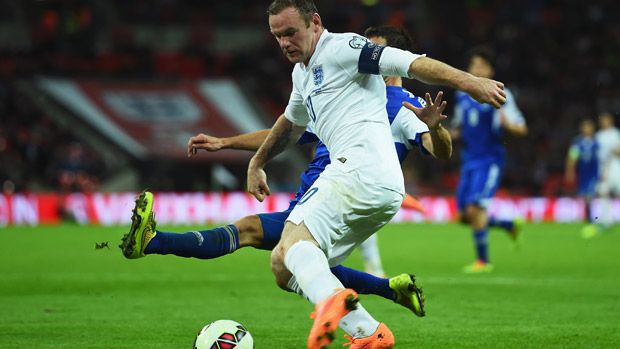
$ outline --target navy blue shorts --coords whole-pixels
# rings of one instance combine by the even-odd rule
[[[462,169],[461,172],[456,196],[458,209],[461,211],[467,206],[472,204],[483,208],[487,208],[490,199],[493,197],[499,186],[503,168],[502,163],[492,162],[481,163],[476,166]]]
[[[278,212],[257,214],[262,224],[263,234],[263,242],[260,249],[271,250],[277,245],[281,237],[284,225],[290,213],[299,201],[296,199],[291,201],[287,210]]]

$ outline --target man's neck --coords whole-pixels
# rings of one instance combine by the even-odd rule
[[[303,62],[305,66],[308,66],[309,62],[316,51],[316,50],[322,34],[324,33],[325,29],[324,27],[321,27],[319,33],[318,31],[318,35],[314,38],[313,48],[307,59]]]

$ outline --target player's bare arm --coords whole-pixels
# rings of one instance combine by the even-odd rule
[[[266,195],[270,195],[270,191],[266,179],[266,174],[263,169],[267,162],[280,153],[288,146],[296,142],[305,130],[305,127],[296,126],[283,115],[281,115],[276,122],[270,131],[265,140],[250,161],[248,166],[247,181],[247,191],[262,202]]]
[[[440,61],[427,57],[419,57],[413,61],[409,67],[409,76],[431,85],[437,85],[448,86],[466,92],[473,98],[479,102],[489,104],[497,108],[501,107],[506,101],[506,95],[504,91],[504,84],[498,81],[485,78],[477,77],[471,74],[455,68]]]
[[[508,132],[513,135],[522,137],[527,136],[528,132],[528,129],[526,124],[520,124],[512,122],[510,122],[507,116],[501,111],[500,112],[500,121],[502,128]]]
[[[569,150],[566,160],[565,165],[565,181],[567,184],[571,184],[575,182],[575,177],[577,160],[579,155],[578,156],[577,150],[571,147]]]
[[[270,129],[266,129],[258,131],[230,137],[221,138],[208,135],[201,133],[190,138],[188,142],[187,156],[190,158],[196,154],[198,150],[203,149],[210,152],[215,152],[224,149],[229,149],[255,151],[259,149],[260,146],[264,141],[269,133]]]
[[[440,123],[448,118],[443,113],[447,105],[447,101],[442,101],[443,96],[443,92],[438,92],[434,102],[429,93],[425,93],[426,106],[423,108],[418,108],[407,102],[404,102],[403,105],[414,113],[422,121],[429,127],[429,133],[422,134],[422,141],[424,148],[436,158],[441,159],[450,159],[452,152],[452,141],[449,132]]]

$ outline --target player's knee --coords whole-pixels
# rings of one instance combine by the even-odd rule
[[[234,223],[238,230],[240,247],[250,246],[254,247],[258,247],[262,245],[263,239],[263,232],[261,222],[259,217],[255,215],[245,217]]]

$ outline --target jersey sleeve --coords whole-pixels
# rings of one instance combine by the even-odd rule
[[[510,123],[520,125],[525,125],[526,123],[522,113],[517,106],[515,99],[513,95],[509,89],[505,89],[506,95],[506,104],[500,109]]]
[[[301,94],[297,88],[295,83],[295,79],[293,77],[293,86],[289,100],[288,104],[284,112],[284,116],[291,122],[296,125],[301,126],[307,126],[310,120],[306,106],[304,104],[303,98]]]
[[[352,34],[347,44],[341,43],[333,55],[339,60],[340,66],[346,69],[355,65],[355,72],[362,74],[409,77],[408,73],[410,64],[416,59],[423,56],[407,51],[375,44],[360,36]]]
[[[409,74],[409,69],[412,62],[421,57],[426,56],[391,47],[385,47],[379,58],[379,70],[381,75],[386,76],[397,76],[409,78],[413,78],[415,77]]]

